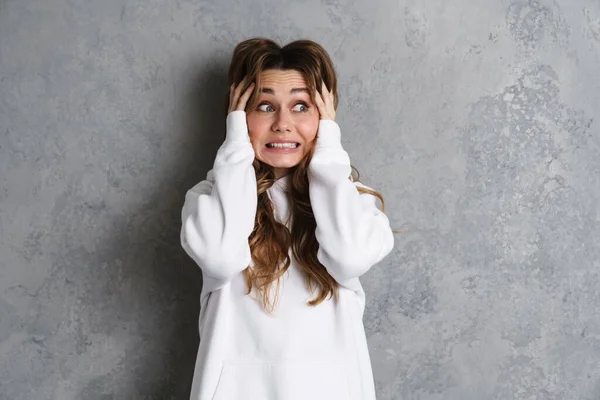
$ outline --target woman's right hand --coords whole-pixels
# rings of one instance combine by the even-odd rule
[[[234,82],[230,87],[229,94],[229,104],[228,113],[235,111],[244,111],[246,107],[248,99],[252,93],[255,84],[251,83],[246,90],[242,94],[242,90],[246,83],[246,76],[236,87]]]

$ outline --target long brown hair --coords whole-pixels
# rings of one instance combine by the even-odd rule
[[[253,163],[256,173],[258,202],[254,229],[249,238],[249,242],[254,268],[248,266],[244,271],[249,295],[254,287],[266,312],[270,313],[275,310],[279,292],[279,278],[283,276],[291,264],[289,248],[304,274],[307,287],[316,296],[307,303],[311,306],[316,306],[327,298],[337,297],[339,285],[317,258],[318,243],[315,236],[316,223],[309,197],[308,166],[314,153],[314,146],[297,166],[292,170],[287,191],[291,215],[291,232],[286,226],[275,219],[272,202],[266,191],[276,182],[273,167],[257,159]],[[247,110],[255,107],[261,85],[260,76],[261,71],[274,69],[283,70],[295,70],[301,73],[306,81],[313,103],[322,80],[335,97],[334,104],[337,110],[338,101],[336,72],[328,54],[322,46],[310,40],[298,40],[281,47],[273,40],[262,38],[254,38],[240,42],[234,49],[228,75],[228,85],[237,84],[247,77],[245,90],[252,82],[256,83],[247,105]],[[357,186],[358,192],[371,194],[379,199],[384,211],[384,199],[378,192]],[[350,180],[357,181],[359,177],[356,169],[352,167],[358,176],[349,176]]]

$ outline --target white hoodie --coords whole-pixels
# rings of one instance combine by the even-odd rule
[[[375,400],[375,390],[362,318],[366,299],[358,277],[392,251],[394,241],[388,218],[377,208],[375,196],[359,193],[355,186],[365,186],[349,179],[351,171],[349,156],[342,147],[339,125],[333,120],[321,120],[314,154],[308,170],[310,200],[316,222],[315,236],[319,244],[317,258],[340,285],[338,301],[329,298],[313,308],[306,303],[314,297],[308,290],[300,268],[290,252],[291,266],[281,280],[275,313],[268,315],[254,296],[256,292],[246,295],[245,268],[253,265],[248,239],[254,227],[257,204],[256,174],[252,164],[255,156],[248,134],[245,111],[233,111],[226,118],[226,140],[218,151],[214,164],[206,178],[187,192],[182,212],[181,244],[185,251],[201,267],[203,279],[199,325],[200,341],[190,399],[198,400]],[[286,193],[290,174],[277,180],[268,191],[277,220],[290,226]]]

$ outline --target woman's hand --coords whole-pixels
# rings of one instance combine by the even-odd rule
[[[324,82],[322,82],[322,88],[321,90],[322,94],[317,91],[316,94],[316,103],[318,110],[320,114],[320,119],[331,120],[335,120],[335,115],[336,115],[334,103],[334,95],[328,91]]]
[[[242,94],[242,88],[245,86],[247,77],[243,78],[236,88],[234,83],[230,86],[229,95],[229,104],[228,113],[235,111],[244,111],[255,84],[251,83],[246,90]]]

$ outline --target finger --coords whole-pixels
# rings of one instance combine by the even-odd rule
[[[323,80],[323,85],[322,83],[323,89],[324,97],[330,100],[333,100],[334,96],[334,94],[328,90],[326,85]]]
[[[318,92],[316,92],[315,95],[315,102],[318,108],[320,109],[324,107],[325,105],[324,101],[320,93]]]
[[[230,98],[229,111],[237,110],[237,106],[239,102],[241,94],[241,91],[244,86],[247,79],[246,75],[238,84],[232,83],[232,87],[230,91]]]
[[[237,98],[235,95],[235,91],[234,93],[233,88],[230,92],[229,97],[229,104],[228,111],[230,112],[235,110],[235,106],[237,103]]]
[[[324,96],[325,97],[329,96],[330,94],[324,81],[322,81],[322,89],[321,89]]]
[[[247,102],[253,91],[255,84],[251,83],[240,98],[237,105],[236,109],[239,110],[245,110],[247,103]]]
[[[230,107],[233,102],[234,93],[235,87],[235,83],[232,83],[229,88],[229,101]]]
[[[320,93],[317,92],[316,94],[315,101],[318,110],[322,118],[323,117],[327,115],[327,109],[324,101]]]
[[[333,93],[328,90],[324,81],[322,81],[322,90],[324,102],[325,102],[328,104],[330,103],[333,108],[333,106],[335,97]]]
[[[244,79],[243,79],[236,85],[234,84],[235,86],[232,92],[232,105],[234,105],[234,106],[238,103],[241,93],[241,91],[244,85]]]
[[[247,80],[247,76],[244,76],[240,82],[238,84],[235,89],[235,91],[239,94],[240,94],[242,90],[245,85]]]

